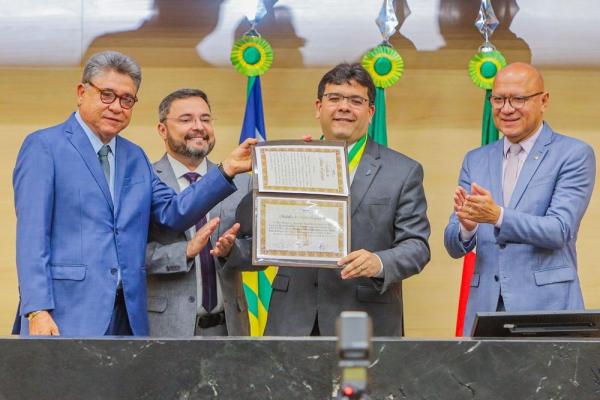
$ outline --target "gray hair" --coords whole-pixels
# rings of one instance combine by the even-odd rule
[[[210,104],[207,95],[202,90],[196,89],[187,88],[183,88],[175,91],[166,96],[161,102],[158,109],[159,113],[159,121],[163,122],[166,120],[167,116],[170,111],[171,104],[176,100],[184,99],[194,97],[198,97],[203,99],[207,104],[210,111]]]
[[[141,68],[131,57],[116,51],[110,51],[110,50],[93,54],[86,63],[83,70],[82,83],[87,83],[100,74],[110,71],[114,71],[118,73],[128,75],[133,81],[138,91],[142,79]]]

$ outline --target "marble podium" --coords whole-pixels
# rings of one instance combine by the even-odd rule
[[[174,399],[330,399],[339,384],[335,338],[196,338],[187,340],[157,339],[26,339],[8,337],[0,339],[0,400],[141,399],[163,400]],[[378,338],[373,340],[373,356],[369,373],[372,399],[504,399],[600,399],[600,340],[587,339],[571,340],[423,340]]]

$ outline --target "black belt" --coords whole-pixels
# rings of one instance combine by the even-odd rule
[[[222,310],[222,312],[211,314],[207,314],[202,316],[198,318],[197,324],[199,328],[205,329],[224,324],[225,322],[225,314]]]

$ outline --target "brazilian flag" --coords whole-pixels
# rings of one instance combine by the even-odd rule
[[[244,290],[248,304],[248,310],[250,325],[250,332],[251,336],[262,336],[266,326],[272,290],[272,283],[277,272],[277,267],[268,267],[266,270],[257,272],[249,271],[242,273],[243,284]],[[244,119],[240,137],[240,143],[249,138],[256,138],[260,141],[266,141],[266,135],[260,80],[259,76],[248,76],[247,95],[247,100]]]

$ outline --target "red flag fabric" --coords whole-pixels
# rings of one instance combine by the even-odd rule
[[[466,308],[468,300],[472,276],[475,269],[476,257],[476,253],[473,251],[466,254],[463,260],[463,268],[460,289],[459,301],[456,324],[455,335],[458,337],[463,336],[464,319],[466,312]]]
[[[475,269],[476,259],[476,253],[474,251],[465,255],[463,263],[463,269],[462,274],[456,325],[455,336],[463,336],[464,332],[464,319],[469,296],[471,280]],[[481,144],[484,146],[499,139],[499,134],[494,124],[492,110],[490,100],[491,90],[487,89],[485,94],[483,111],[482,126],[482,135]],[[467,335],[471,334],[468,331]]]

